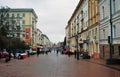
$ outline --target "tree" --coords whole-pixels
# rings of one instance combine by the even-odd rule
[[[6,28],[5,27],[7,23],[7,19],[6,16],[10,8],[8,7],[1,7],[0,12],[0,35],[5,36],[7,35]]]
[[[0,34],[0,48],[2,49],[10,47],[9,46],[9,41],[5,36],[1,36]]]
[[[4,26],[6,23],[6,16],[8,12],[10,9],[9,7],[1,7],[0,12],[0,26]]]
[[[7,34],[6,27],[5,29],[6,21],[6,15],[10,8],[8,7],[1,7],[0,12],[0,47],[1,49],[6,48],[10,47],[9,46],[9,41],[6,36]]]
[[[3,25],[0,29],[0,35],[2,36],[6,36],[7,35],[7,31],[5,27]]]
[[[10,40],[12,41],[11,45],[11,48],[16,49],[28,49],[29,47],[30,46],[26,45],[26,43],[18,38],[14,38]]]

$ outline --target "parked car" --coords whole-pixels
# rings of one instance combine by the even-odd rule
[[[23,59],[27,58],[27,52],[24,50],[19,50],[18,52],[17,50],[16,57],[19,59]]]

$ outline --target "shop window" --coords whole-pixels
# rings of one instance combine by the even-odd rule
[[[120,57],[120,46],[118,46],[119,55]]]

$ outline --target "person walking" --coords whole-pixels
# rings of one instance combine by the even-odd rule
[[[68,46],[67,48],[68,56],[69,58],[71,54],[70,51],[70,47]]]
[[[40,53],[40,49],[38,48],[37,48],[37,55],[38,57]]]
[[[59,49],[60,48],[56,48],[56,53],[58,57]]]
[[[77,49],[75,45],[74,50],[75,59],[77,56]]]

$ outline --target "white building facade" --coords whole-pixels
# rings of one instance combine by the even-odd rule
[[[108,36],[111,36],[111,27],[112,25],[112,31],[113,39],[112,46],[113,44],[112,49],[112,56],[115,58],[120,58],[120,0],[111,0],[113,2],[111,2],[112,5],[110,5],[110,4],[110,0],[105,0],[99,0],[99,6],[100,18],[100,22],[99,29],[100,27],[99,31],[100,30],[99,34],[100,32],[100,46],[101,58],[106,59],[110,57],[110,50],[108,40]],[[112,20],[112,24],[111,26],[110,24],[110,7],[111,6],[112,10],[111,11],[112,11],[112,15],[111,20]]]

